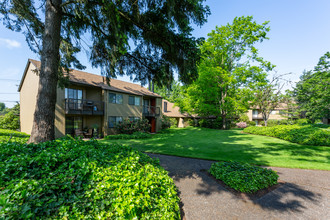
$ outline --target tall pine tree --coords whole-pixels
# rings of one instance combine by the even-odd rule
[[[17,31],[23,31],[31,49],[40,54],[41,64],[37,101],[32,132],[29,142],[41,142],[54,139],[54,126],[56,91],[59,81],[63,76],[63,70],[68,71],[71,66],[83,70],[83,66],[75,56],[82,48],[82,35],[90,38],[89,57],[93,67],[100,67],[107,77],[126,74],[133,76],[135,80],[145,83],[150,79],[159,84],[168,84],[173,78],[173,70],[178,70],[180,80],[185,83],[189,83],[197,77],[196,63],[199,59],[200,53],[197,47],[196,39],[191,36],[192,29],[191,22],[200,26],[206,22],[206,17],[209,13],[208,7],[203,5],[203,0],[124,0],[120,1],[104,0],[48,0],[44,1],[24,0],[3,0],[0,4],[1,19],[7,28]]]

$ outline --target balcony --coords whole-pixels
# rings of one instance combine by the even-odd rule
[[[104,102],[90,100],[80,99],[65,99],[65,113],[68,114],[88,115],[104,115]]]
[[[148,106],[144,105],[143,108],[143,116],[150,117],[156,117],[160,115],[160,108],[158,107],[152,106]]]

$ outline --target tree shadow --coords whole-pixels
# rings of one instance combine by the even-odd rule
[[[289,182],[282,184],[272,191],[258,198],[251,196],[240,197],[220,184],[213,178],[206,174],[203,170],[208,170],[214,161],[180,157],[155,154],[150,154],[148,155],[154,158],[159,158],[161,165],[169,172],[169,176],[175,181],[175,183],[181,187],[187,187],[188,189],[192,188],[191,194],[196,194],[204,198],[214,199],[215,198],[220,199],[229,198],[228,203],[235,203],[235,201],[243,199],[245,202],[249,202],[263,209],[284,212],[302,212],[309,207],[303,204],[311,203],[315,204],[319,204],[322,198],[322,195],[306,189],[296,184],[290,183]],[[281,180],[281,172],[278,173]]]

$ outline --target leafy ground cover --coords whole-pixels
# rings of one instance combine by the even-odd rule
[[[264,136],[247,134],[242,133],[242,130],[218,130],[203,128],[189,127],[187,128],[171,128],[166,132],[159,134],[154,134],[152,139],[129,140],[101,140],[102,143],[117,143],[129,145],[136,149],[146,152],[179,156],[221,161],[234,161],[243,162],[251,164],[295,168],[313,169],[330,170],[330,152],[329,147],[321,146],[310,146],[293,143],[276,138]]]
[[[26,143],[28,141],[29,137],[30,136],[26,134],[21,132],[13,131],[15,130],[0,129],[0,143],[14,142],[19,143]]]
[[[299,125],[279,125],[271,127],[257,127],[257,126],[245,128],[244,132],[252,134],[264,135],[278,138],[292,142],[302,144],[311,145],[330,146],[330,129],[323,125]]]
[[[221,162],[213,163],[209,171],[215,178],[220,180],[230,187],[238,191],[246,193],[253,193],[277,184],[278,176],[276,172],[272,170],[256,166],[253,166],[249,164],[236,162],[232,161],[233,162]]]
[[[110,145],[104,145],[94,140],[88,141],[76,140],[68,137],[59,140],[38,144],[0,143],[0,219],[139,219],[180,219],[179,200],[173,180],[168,176],[166,171],[160,166],[159,162],[132,148],[114,144]]]

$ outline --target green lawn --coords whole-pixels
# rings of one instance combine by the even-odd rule
[[[183,129],[169,129],[170,132],[165,134],[156,134],[152,139],[128,140],[99,140],[103,143],[117,143],[129,145],[142,151],[147,152],[188,157],[215,160],[229,161],[230,160],[245,162],[253,164],[282,167],[295,168],[313,169],[330,170],[330,148],[322,146],[313,146],[301,145],[282,140],[275,138],[257,135],[243,134],[241,130],[229,130],[227,131],[188,127]]]

